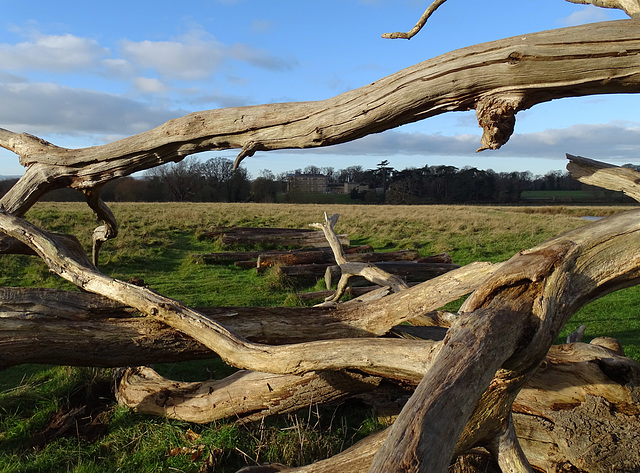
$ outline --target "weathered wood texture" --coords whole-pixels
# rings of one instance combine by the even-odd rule
[[[439,276],[459,267],[459,265],[443,263],[420,263],[416,261],[381,261],[375,263],[375,266],[389,273],[400,277],[408,282],[422,282]],[[342,273],[341,266],[331,265],[325,269],[323,276],[328,287],[334,282],[339,280]]]
[[[263,105],[197,112],[168,122],[152,130],[106,145],[76,150],[58,147],[32,136],[0,129],[0,145],[19,155],[21,164],[28,167],[23,177],[0,201],[7,211],[21,216],[45,193],[54,188],[68,186],[80,189],[88,189],[116,178],[172,161],[206,150],[241,149],[238,160],[265,150],[316,147],[342,143],[450,111],[476,109],[481,125],[486,129],[481,148],[498,148],[511,136],[515,112],[555,98],[595,94],[637,92],[640,87],[640,65],[636,59],[640,46],[640,28],[635,20],[621,20],[530,34],[474,46],[451,52],[411,67],[366,86],[323,101]]]
[[[524,386],[514,403],[514,425],[524,453],[536,470],[548,473],[570,472],[575,473],[636,472],[640,463],[640,431],[638,427],[640,416],[640,366],[637,362],[595,345],[576,343],[576,344],[552,346],[545,360]],[[307,466],[274,470],[292,473],[363,473],[369,471],[373,456],[383,444],[388,434],[389,429],[369,437],[340,454]],[[456,462],[448,468],[449,473],[500,472],[499,466],[488,457],[486,453],[465,467],[465,462]],[[242,470],[248,472],[260,472],[257,468]]]
[[[342,321],[360,319],[358,329],[379,336],[395,324],[440,307],[427,298],[449,289],[448,297],[467,294],[470,284],[477,288],[465,302],[442,342],[397,339],[355,338],[277,345],[252,342],[203,314],[146,288],[114,279],[100,273],[76,243],[41,230],[20,218],[42,195],[55,188],[70,187],[85,191],[88,204],[105,223],[94,230],[94,263],[101,242],[118,234],[114,216],[99,198],[100,187],[110,180],[207,150],[240,149],[237,162],[259,151],[327,146],[348,141],[450,111],[475,109],[483,134],[479,149],[495,149],[507,142],[514,129],[516,112],[555,98],[640,91],[640,31],[638,19],[596,24],[526,35],[455,51],[409,68],[361,88],[323,101],[265,105],[198,112],[170,121],[150,131],[106,145],[75,150],[58,147],[32,136],[0,129],[0,146],[17,153],[26,174],[0,199],[0,228],[9,236],[30,247],[56,273],[83,289],[113,300],[190,337],[238,368],[281,375],[303,376],[307,373],[348,369],[380,377],[421,380],[416,391],[387,433],[369,440],[367,454],[355,447],[340,467],[354,472],[365,465],[371,473],[418,472],[443,473],[454,458],[480,447],[488,450],[503,471],[532,471],[516,437],[512,409],[514,399],[545,358],[547,351],[570,316],[587,302],[640,281],[640,212],[634,211],[617,215],[551,240],[531,250],[520,252],[506,263],[487,271],[471,270],[477,280],[460,288],[446,273],[437,285],[420,285],[371,303],[350,306]],[[580,452],[585,436],[599,424],[629,423],[632,417],[587,396],[572,417],[549,417],[564,437],[557,444],[580,469],[595,462],[635,469],[633,456],[618,457],[608,441],[605,454]],[[631,0],[588,0],[592,3],[627,8]],[[598,412],[597,421],[578,423],[588,412]],[[632,445],[636,438],[616,429],[616,434]],[[345,274],[349,263],[334,253]],[[462,267],[457,277],[471,274]]]
[[[134,316],[135,309],[94,294],[29,288],[0,288],[0,366],[4,367],[24,363],[48,363],[87,366],[123,366],[163,360],[170,361],[200,358],[212,355],[209,349],[169,327],[150,318]],[[301,307],[233,307],[201,308],[200,313],[255,342],[274,344],[297,343],[319,340],[378,336],[386,333],[394,326],[433,310],[470,292],[498,266],[480,263],[454,271],[409,290],[417,298],[412,306],[391,296],[367,305],[366,309],[360,305],[348,305],[331,308]]]
[[[267,416],[289,413],[315,405],[333,402],[363,392],[372,391],[380,386],[381,378],[340,371],[309,372],[302,375],[285,375],[239,371],[224,379],[201,382],[182,383],[165,379],[149,367],[137,367],[126,371],[120,380],[117,395],[118,402],[139,412],[199,423],[207,423],[228,417],[245,422],[259,421]]]
[[[570,315],[585,303],[610,291],[636,283],[640,275],[640,262],[636,250],[640,234],[638,210],[616,215],[564,235],[528,251],[524,251],[496,269],[480,286],[465,303],[462,310],[466,314],[456,320],[444,341],[425,345],[418,351],[416,341],[388,340],[380,339],[313,342],[294,345],[276,346],[252,344],[207,319],[201,314],[144,288],[114,280],[98,273],[89,262],[77,257],[48,234],[11,215],[0,213],[0,223],[6,232],[34,248],[56,272],[81,286],[131,306],[174,327],[206,345],[231,364],[249,369],[287,374],[299,374],[320,369],[356,369],[378,376],[405,379],[428,371],[412,399],[391,428],[385,447],[380,449],[371,467],[392,471],[427,467],[438,472],[457,454],[479,444],[494,448],[499,462],[505,462],[501,455],[514,449],[492,444],[509,428],[511,401],[538,364]],[[406,315],[414,304],[424,305],[420,285],[378,301],[372,311],[368,303],[361,309],[379,320],[396,303]],[[424,444],[423,434],[428,429],[429,445],[438,444],[438,456],[419,447]],[[388,446],[396,446],[392,451],[399,461],[385,457]],[[409,463],[404,463],[403,454],[419,454]],[[394,430],[402,432],[400,445],[394,439]],[[469,389],[458,391],[450,387],[461,383]],[[516,461],[510,452],[507,461]],[[438,421],[447,418],[446,426]],[[408,353],[415,358],[407,360]]]

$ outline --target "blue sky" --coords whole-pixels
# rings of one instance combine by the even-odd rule
[[[136,0],[103,2],[22,0],[3,3],[0,24],[0,128],[34,134],[63,147],[81,147],[98,145],[152,128],[168,120],[197,110],[267,103],[324,99],[364,85],[416,63],[473,44],[552,28],[627,17],[621,12],[555,0],[449,0],[432,16],[424,30],[410,41],[381,39],[381,33],[411,29],[429,2],[414,0],[352,0],[313,2],[281,0],[184,0],[180,2]],[[397,169],[437,164],[466,165],[498,171],[530,170],[537,175],[566,166],[565,152],[619,164],[640,162],[640,95],[604,96],[556,100],[517,114],[516,134],[501,150],[476,153],[481,135],[473,112],[450,113],[339,146],[312,150],[262,152],[242,162],[255,178],[265,168],[277,173],[312,165],[342,168],[357,164],[369,169],[385,158]],[[0,148],[0,175],[20,175],[23,171],[15,155]],[[200,155],[205,159],[216,155],[235,159],[234,150]]]

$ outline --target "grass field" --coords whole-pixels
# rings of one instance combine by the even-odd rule
[[[378,250],[413,248],[426,255],[448,251],[458,265],[476,261],[504,261],[520,250],[531,247],[556,235],[589,223],[580,216],[605,216],[627,209],[618,207],[521,207],[298,205],[275,204],[121,204],[111,206],[120,224],[120,237],[104,245],[100,262],[103,272],[122,279],[142,278],[151,288],[193,306],[272,306],[299,303],[285,284],[273,277],[260,277],[252,270],[196,264],[191,255],[221,250],[219,243],[199,240],[197,236],[217,225],[300,227],[323,220],[323,211],[341,214],[336,230],[350,235],[352,244],[370,244]],[[26,365],[0,371],[0,472],[140,472],[173,471],[197,472],[210,451],[221,451],[221,462],[215,471],[234,471],[242,465],[268,461],[301,464],[336,453],[381,426],[370,410],[347,405],[313,410],[256,426],[238,426],[230,422],[218,422],[203,426],[138,415],[114,404],[110,388],[110,370]],[[613,336],[621,340],[628,355],[640,360],[640,291],[634,287],[607,296],[586,306],[571,319],[562,336],[585,323],[587,339],[598,336]],[[26,217],[48,230],[75,234],[88,249],[95,219],[83,204],[49,203],[37,205]],[[11,255],[2,257],[0,285],[73,288],[49,271],[38,258]],[[205,379],[221,365],[214,359],[202,362],[155,367],[177,378]],[[78,422],[66,432],[56,433],[55,420],[74,406],[87,405],[86,417],[97,420],[92,429]]]

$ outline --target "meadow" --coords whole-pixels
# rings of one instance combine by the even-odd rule
[[[605,216],[629,209],[625,207],[588,207],[402,206],[188,203],[115,203],[111,205],[120,225],[120,236],[104,245],[100,259],[100,270],[122,280],[141,278],[154,290],[192,306],[273,306],[302,304],[286,281],[272,275],[258,276],[255,270],[201,264],[193,255],[222,250],[220,243],[199,239],[203,233],[217,226],[306,227],[309,223],[322,221],[324,211],[341,214],[335,230],[349,234],[353,245],[371,244],[378,251],[411,248],[425,256],[447,251],[460,266],[475,261],[504,261],[520,250],[589,223],[583,216]],[[115,404],[110,388],[111,370],[23,364],[0,372],[0,472],[73,472],[234,471],[242,465],[270,461],[303,464],[339,451],[384,425],[370,408],[347,404],[317,409],[258,425],[238,426],[231,421],[200,425],[139,415]],[[636,287],[613,293],[586,306],[571,319],[561,337],[585,323],[587,340],[597,336],[614,336],[621,341],[628,355],[640,361],[640,290]],[[89,250],[92,230],[98,224],[86,205],[78,203],[40,203],[30,210],[26,218],[48,230],[74,234]],[[74,288],[49,271],[37,257],[12,255],[1,256],[0,285]],[[214,359],[155,368],[177,379],[204,379],[225,374],[219,360]],[[81,422],[63,432],[55,420],[82,404],[95,428],[86,430]]]

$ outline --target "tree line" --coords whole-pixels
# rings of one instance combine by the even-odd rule
[[[454,203],[513,203],[539,201],[565,202],[578,201],[601,202],[625,202],[630,201],[619,192],[607,191],[580,183],[564,171],[551,171],[543,175],[533,175],[530,171],[516,172],[498,172],[467,166],[461,168],[445,165],[428,166],[395,170],[386,159],[372,169],[365,169],[361,166],[351,166],[339,170],[311,165],[304,168],[276,174],[266,169],[253,179],[244,168],[234,169],[232,159],[216,157],[203,161],[190,157],[177,163],[172,163],[149,170],[142,177],[126,177],[110,182],[103,189],[102,194],[104,201],[149,202],[188,201],[193,202],[305,202],[327,202],[327,196],[314,195],[288,186],[288,180],[297,175],[323,175],[328,186],[347,183],[349,189],[339,202],[403,204]],[[56,201],[83,201],[83,195],[71,189],[59,189],[48,194],[43,200]],[[17,179],[0,180],[0,196],[4,195]],[[572,197],[566,197],[566,191],[580,191]],[[638,166],[624,165],[638,170]]]

